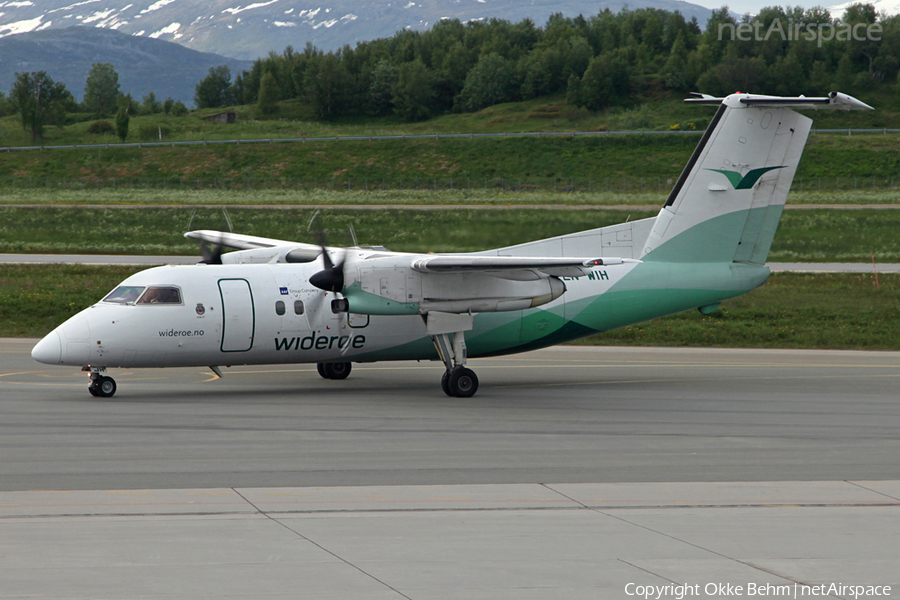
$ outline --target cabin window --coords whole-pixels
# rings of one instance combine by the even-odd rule
[[[120,286],[116,288],[103,299],[103,302],[114,303],[130,304],[134,303],[144,290],[144,286]]]
[[[181,304],[181,298],[180,289],[176,287],[166,286],[150,286],[147,290],[141,297],[137,304]]]
[[[275,302],[275,310],[277,315],[282,316],[284,315],[286,311],[285,304],[283,301],[279,300]]]
[[[294,311],[296,315],[300,315],[304,314],[304,304],[302,300],[295,300],[294,305]]]

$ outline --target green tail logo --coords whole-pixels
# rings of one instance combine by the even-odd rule
[[[736,190],[751,189],[763,174],[772,170],[783,168],[786,166],[773,166],[754,169],[749,171],[746,175],[742,176],[739,172],[733,171],[714,169],[705,169],[707,170],[720,173],[726,176],[732,185]]]

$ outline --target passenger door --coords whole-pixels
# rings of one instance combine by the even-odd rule
[[[218,284],[222,301],[223,318],[221,352],[245,352],[251,349],[255,332],[255,313],[251,288],[249,282],[244,279],[219,279]]]

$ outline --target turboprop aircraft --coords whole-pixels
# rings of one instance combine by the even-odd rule
[[[185,233],[206,245],[205,260],[195,265],[153,267],[129,277],[100,301],[64,322],[34,346],[32,357],[41,363],[78,366],[90,372],[90,394],[106,398],[116,393],[116,381],[104,374],[108,368],[208,366],[221,377],[220,366],[287,363],[316,363],[321,377],[336,380],[348,377],[352,363],[395,360],[441,360],[446,368],[440,384],[448,396],[471,397],[478,389],[478,378],[466,365],[469,358],[510,354],[540,348],[694,308],[707,315],[723,301],[762,286],[770,273],[765,262],[812,122],[792,109],[872,109],[867,104],[835,91],[825,97],[780,97],[736,93],[722,99],[700,94],[686,102],[716,105],[718,109],[660,211],[656,217],[480,252],[448,255],[392,252],[382,247],[333,247],[207,230]],[[223,255],[221,246],[237,249]]]

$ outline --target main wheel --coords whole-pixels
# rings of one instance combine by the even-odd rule
[[[451,397],[455,397],[450,389],[449,384],[449,380],[451,372],[452,371],[446,370],[442,376],[441,383],[441,387],[445,394]]]
[[[477,377],[473,371],[464,367],[457,367],[451,371],[448,380],[448,388],[454,397],[467,398],[473,396],[476,392],[478,388],[478,381]]]
[[[339,380],[346,379],[350,374],[352,366],[350,362],[343,362],[339,363],[317,363],[317,369],[320,375],[326,379]]]
[[[97,384],[95,388],[97,396],[106,398],[111,397],[115,394],[117,387],[114,379],[104,376],[97,380]]]
[[[346,379],[350,374],[352,367],[351,362],[342,362],[338,363],[327,363],[325,366],[329,374],[331,379],[340,380]]]
[[[94,385],[92,384],[88,386],[88,390],[91,395],[95,397],[98,396],[98,392]]]

